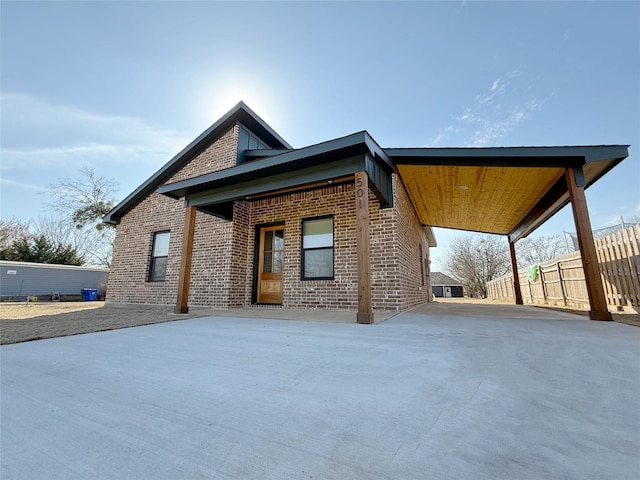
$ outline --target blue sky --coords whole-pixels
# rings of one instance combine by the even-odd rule
[[[93,165],[98,174],[118,179],[122,199],[239,100],[243,100],[296,148],[367,129],[383,147],[566,145],[631,144],[630,157],[586,192],[594,229],[640,213],[640,2],[351,2],[347,3],[269,2],[1,2],[1,215],[33,220],[45,212],[47,186],[61,178],[73,178],[83,165]],[[574,231],[570,210],[564,209],[533,235]],[[435,234],[443,247],[454,233],[439,228]]]

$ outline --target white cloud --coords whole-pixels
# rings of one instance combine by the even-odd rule
[[[505,78],[496,78],[486,92],[476,95],[470,106],[464,108],[461,114],[452,116],[452,122],[440,131],[432,141],[432,145],[437,146],[447,141],[451,146],[452,142],[460,146],[487,146],[508,134],[543,108],[544,100],[524,97],[525,86],[521,85],[524,78],[520,69],[516,69],[507,73]]]
[[[18,187],[23,189],[27,189],[34,190],[38,192],[45,192],[49,190],[41,186],[22,182],[17,181],[2,177],[0,180],[0,184],[5,184],[5,185]]]
[[[188,139],[177,133],[152,126],[139,119],[119,116],[102,115],[73,106],[53,103],[19,93],[2,93],[2,172],[19,172],[44,167],[49,168],[56,165],[72,168],[94,163],[110,164],[121,167],[125,163],[148,163],[161,165],[188,143]]]

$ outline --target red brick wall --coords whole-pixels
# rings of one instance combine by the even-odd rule
[[[194,177],[236,166],[237,158],[238,126],[237,124],[220,137],[178,172],[169,180],[165,183],[172,183]]]
[[[250,204],[250,230],[246,268],[252,274],[245,276],[245,305],[249,304],[251,299],[252,277],[254,255],[255,225],[285,221],[285,249],[283,262],[284,286],[283,308],[307,308],[352,309],[357,305],[357,287],[355,241],[355,193],[353,184],[346,184],[256,201]],[[333,214],[334,222],[334,280],[301,281],[301,241],[302,219]]]
[[[233,223],[197,212],[190,285],[189,305],[207,305],[221,308],[249,306],[252,299],[255,227],[260,224],[281,222],[285,224],[284,279],[283,308],[317,308],[357,310],[357,266],[355,220],[355,186],[351,183],[248,202],[235,202]],[[108,290],[108,301],[127,303],[170,304],[175,303],[184,224],[184,207],[182,201],[174,200],[154,192],[126,214],[118,226]],[[394,175],[394,208],[380,209],[376,198],[370,193],[370,228],[372,283],[372,303],[375,310],[403,310],[431,299],[427,281],[422,287],[419,250],[421,243],[425,257],[428,253],[426,238],[402,184]],[[301,281],[301,241],[302,219],[333,214],[334,222],[334,280]],[[170,179],[168,183],[234,166],[236,161],[237,129],[236,125]],[[153,232],[171,230],[166,280],[162,282],[147,282]]]
[[[175,303],[182,245],[185,212],[183,203],[155,192],[148,196],[124,216],[117,227],[107,296],[109,302],[125,303],[170,304]],[[223,308],[229,305],[230,273],[230,261],[233,238],[233,224],[215,217],[197,212],[189,296],[191,305],[209,305]],[[199,175],[235,165],[238,126],[234,126],[171,178],[167,183],[178,181],[193,175]],[[170,230],[170,244],[166,278],[164,282],[147,282],[152,245],[153,232]]]
[[[249,204],[249,231],[246,255],[244,306],[250,305],[253,283],[253,273],[255,230],[256,225],[280,222],[285,222],[284,287],[283,308],[300,308],[357,309],[357,264],[355,218],[355,189],[353,183],[335,186],[256,201]],[[423,245],[423,252],[428,252],[426,238],[402,184],[394,177],[394,208],[380,209],[378,200],[370,193],[370,227],[372,290],[373,309],[400,311],[430,300],[429,290],[422,286],[420,263],[419,244]],[[301,280],[301,250],[302,218],[334,215],[334,280]]]
[[[426,236],[416,214],[412,204],[400,179],[394,175],[394,209],[396,213],[396,244],[398,263],[401,273],[398,277],[398,288],[401,293],[400,310],[408,309],[431,300],[431,291],[427,277],[428,261],[424,262],[429,250]],[[422,249],[422,258],[419,256]]]

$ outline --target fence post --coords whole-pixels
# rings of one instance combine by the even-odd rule
[[[566,306],[567,304],[564,286],[564,283],[562,274],[562,270],[560,262],[556,262],[557,269],[560,288],[561,293],[562,297],[563,305]]]
[[[635,228],[633,226],[627,230],[628,249],[629,257],[629,263],[635,280],[634,285],[635,285],[634,306],[640,306],[640,264],[636,263],[640,260],[640,250],[637,239],[640,235],[640,225],[636,225]]]

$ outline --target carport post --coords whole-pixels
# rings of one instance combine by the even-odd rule
[[[358,304],[357,323],[364,324],[371,324],[375,321],[372,309],[371,292],[370,253],[369,228],[369,199],[368,176],[366,171],[360,171],[355,173],[356,203],[356,239],[357,261]]]
[[[178,283],[178,289],[176,305],[173,312],[178,314],[188,313],[188,302],[190,275],[195,226],[196,216],[196,207],[191,206],[187,206],[185,210],[185,219],[181,259]]]
[[[512,268],[513,284],[515,299],[515,303],[519,305],[523,305],[523,299],[522,297],[518,271],[517,264],[515,248],[515,242],[512,242],[509,238],[509,246],[511,265]]]
[[[612,315],[608,310],[600,273],[584,191],[585,181],[581,167],[565,169],[565,177],[570,198],[581,256],[590,306],[589,317],[594,320],[612,321]]]

